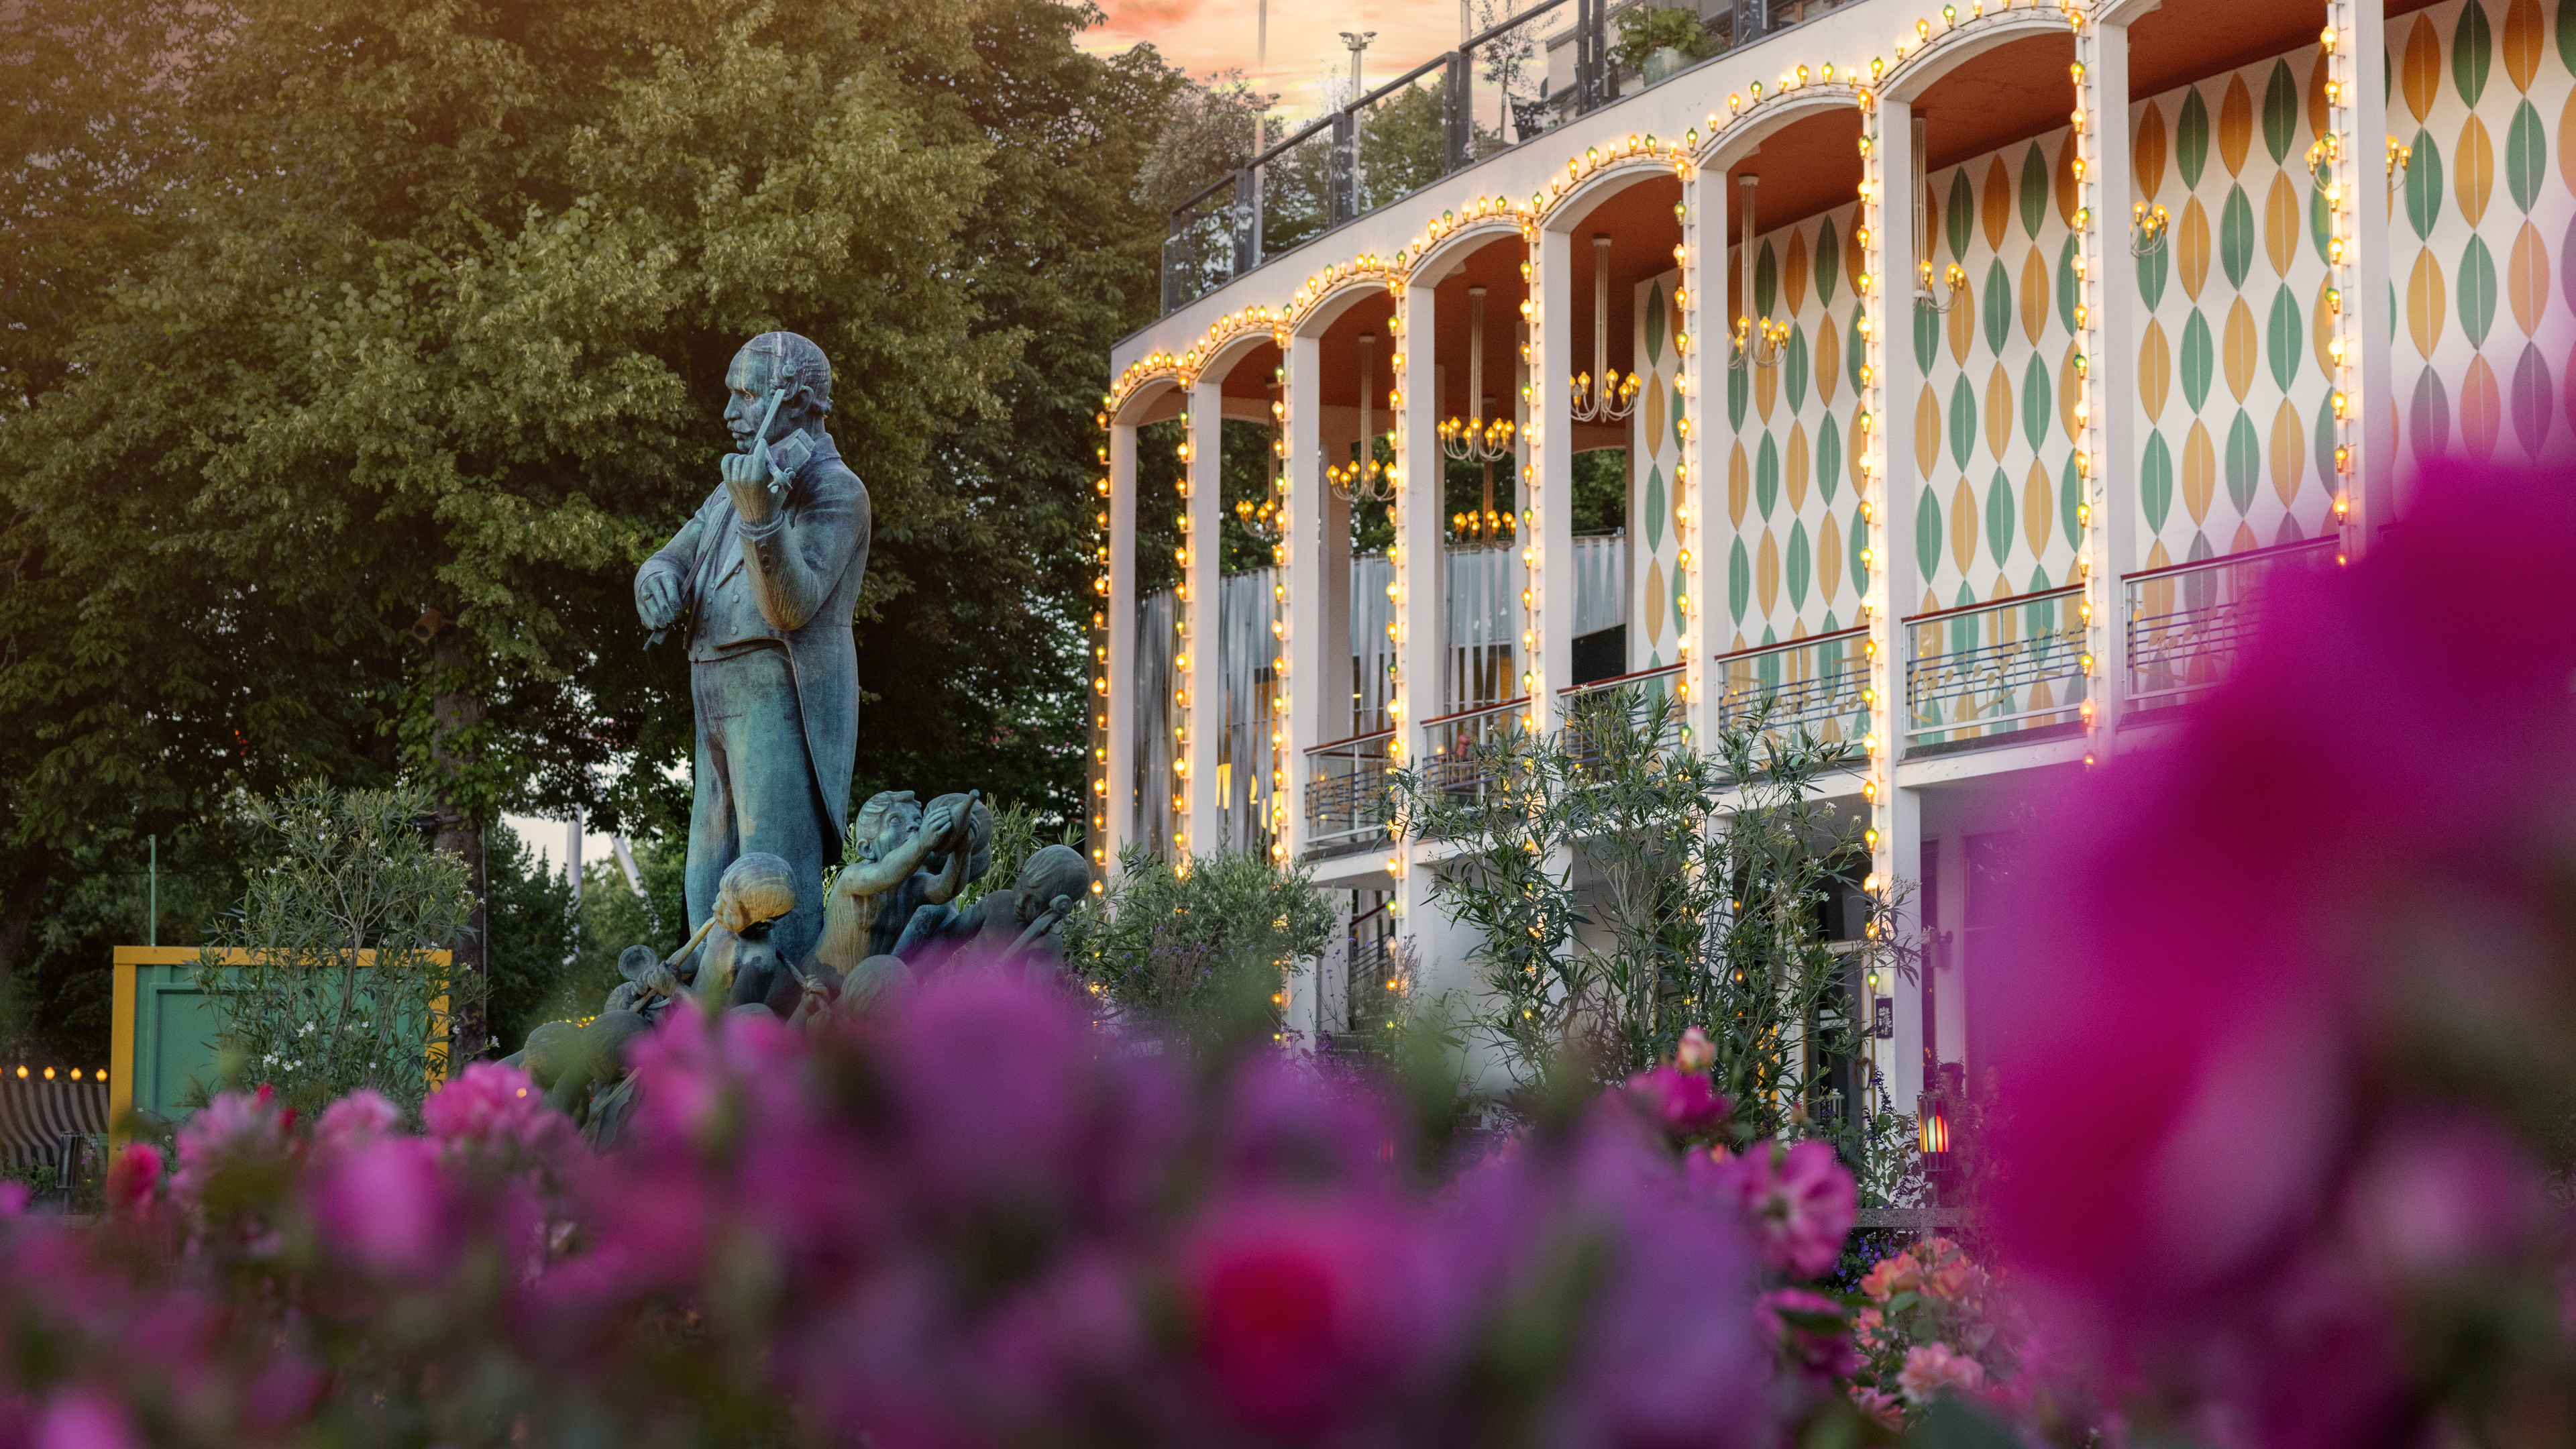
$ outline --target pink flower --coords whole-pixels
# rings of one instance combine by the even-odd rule
[[[322,1161],[306,1189],[308,1204],[327,1244],[379,1273],[401,1277],[419,1276],[434,1268],[439,1260],[446,1193],[438,1166],[436,1145],[419,1138],[395,1137],[368,1142]]]
[[[2576,492],[2565,480],[2456,467],[2427,471],[2403,519],[2348,568],[2275,573],[2230,680],[2184,721],[2172,749],[2121,757],[2036,813],[2059,824],[2012,872],[2016,894],[1996,907],[2017,929],[1996,944],[1994,1059],[2008,1101],[1992,1148],[2010,1165],[1993,1200],[1995,1227],[2025,1280],[2069,1311],[2070,1337],[2198,1357],[2215,1327],[2254,1326],[2273,1283],[2322,1225],[2367,1106],[2365,1073],[2430,1060],[2501,1064],[2558,1059],[2570,1002],[2555,883],[2576,801],[2575,631],[2565,628],[2564,560],[2576,552]],[[2478,680],[2474,706],[2428,680]]]
[[[1814,1382],[1850,1377],[1861,1365],[1845,1327],[1842,1304],[1807,1289],[1785,1288],[1765,1292],[1755,1300],[1754,1311],[1758,1329],[1767,1340],[1777,1345],[1783,1359],[1792,1369]]]
[[[1936,1341],[1910,1348],[1898,1376],[1899,1389],[1907,1401],[1917,1405],[1926,1405],[1944,1391],[1976,1391],[1985,1385],[1983,1366],[1973,1357],[1955,1352],[1945,1343]]]
[[[2354,1177],[2346,1211],[2364,1258],[2401,1282],[2422,1285],[2475,1273],[2507,1272],[2544,1238],[2549,1210],[2543,1172],[2530,1154],[2484,1117],[2460,1113],[2417,1112],[2385,1129]]]
[[[1700,1135],[1725,1120],[1730,1104],[1716,1091],[1708,1076],[1665,1066],[1632,1075],[1624,1086],[1630,1100],[1640,1106],[1655,1125],[1677,1140]]]
[[[1226,1405],[1241,1422],[1265,1431],[1298,1435],[1315,1433],[1338,1414],[1362,1407],[1355,1397],[1402,1365],[1422,1342],[1408,1309],[1419,1302],[1403,1292],[1402,1247],[1386,1214],[1353,1204],[1345,1210],[1321,1212],[1260,1206],[1224,1215],[1186,1255],[1187,1294],[1201,1354]]]
[[[112,1402],[92,1392],[75,1390],[46,1405],[36,1427],[32,1449],[142,1449],[142,1442],[124,1415]]]
[[[1716,1054],[1713,1042],[1700,1027],[1692,1026],[1683,1033],[1676,1052],[1675,1065],[1684,1072],[1700,1073],[1708,1071],[1715,1064]]]
[[[1720,1161],[1694,1156],[1690,1172],[1741,1211],[1765,1260],[1776,1269],[1803,1278],[1827,1271],[1838,1258],[1857,1213],[1857,1187],[1828,1144],[1809,1140],[1784,1148],[1777,1142],[1756,1143],[1745,1152]]]
[[[1873,1353],[1886,1346],[1884,1315],[1878,1307],[1862,1308],[1853,1317],[1854,1340],[1866,1351]]]
[[[22,1214],[31,1195],[27,1184],[14,1181],[0,1181],[0,1217],[13,1217]]]
[[[331,1104],[323,1113],[316,1127],[317,1143],[327,1150],[339,1150],[387,1135],[400,1125],[400,1114],[390,1101],[374,1091],[361,1089]]]
[[[271,1088],[263,1085],[256,1094],[221,1093],[184,1123],[177,1133],[178,1170],[171,1179],[172,1200],[190,1208],[201,1202],[207,1185],[224,1164],[245,1158],[284,1157],[291,1114],[275,1105]]]
[[[104,1194],[111,1210],[120,1214],[138,1211],[150,1203],[163,1171],[163,1161],[157,1146],[134,1142],[118,1153],[110,1163],[105,1179]]]
[[[497,1063],[477,1061],[425,1100],[422,1110],[423,1124],[431,1138],[448,1147],[511,1154],[554,1156],[568,1151],[576,1141],[570,1120],[550,1108],[524,1071]]]
[[[1892,1431],[1902,1432],[1904,1426],[1903,1409],[1898,1400],[1883,1391],[1853,1385],[1849,1392],[1853,1402],[1867,1418]]]

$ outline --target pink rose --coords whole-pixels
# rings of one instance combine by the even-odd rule
[[[419,1276],[433,1269],[439,1260],[445,1192],[433,1144],[414,1137],[376,1139],[323,1161],[306,1190],[316,1224],[332,1247],[378,1272],[396,1276]]]
[[[376,1092],[361,1089],[331,1104],[319,1119],[316,1131],[317,1142],[326,1149],[337,1150],[387,1135],[398,1127],[401,1115],[392,1103]]]
[[[1715,1089],[1708,1076],[1665,1066],[1632,1075],[1624,1085],[1627,1094],[1663,1132],[1679,1140],[1702,1134],[1725,1120],[1730,1104]]]
[[[1974,1391],[1984,1387],[1985,1377],[1982,1365],[1972,1357],[1955,1352],[1945,1343],[1937,1341],[1910,1348],[1898,1376],[1899,1389],[1907,1401],[1919,1405],[1927,1404],[1944,1391]]]
[[[1857,1372],[1861,1364],[1845,1327],[1842,1304],[1807,1289],[1788,1288],[1769,1291],[1756,1298],[1754,1310],[1757,1327],[1766,1339],[1776,1345],[1784,1361],[1804,1377],[1817,1381],[1846,1378]]]
[[[104,1186],[105,1197],[112,1211],[122,1214],[138,1211],[150,1203],[163,1171],[163,1160],[156,1146],[134,1142],[116,1155],[109,1165]]]
[[[1684,1072],[1706,1073],[1715,1063],[1716,1053],[1713,1042],[1700,1027],[1692,1026],[1683,1033],[1676,1052],[1675,1065]]]
[[[1851,1399],[1865,1416],[1888,1430],[1900,1432],[1904,1429],[1903,1411],[1899,1402],[1892,1396],[1880,1390],[1853,1385],[1849,1391]]]
[[[1738,1208],[1768,1264],[1793,1276],[1810,1277],[1831,1268],[1858,1213],[1856,1185],[1827,1143],[1808,1141],[1784,1148],[1776,1142],[1757,1143],[1745,1152],[1721,1161],[1694,1157],[1691,1172]]]

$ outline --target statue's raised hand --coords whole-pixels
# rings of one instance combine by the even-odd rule
[[[757,448],[751,452],[728,453],[722,457],[722,476],[736,511],[747,524],[766,523],[777,510],[777,500],[770,490],[772,468],[767,448]]]
[[[922,838],[933,841],[944,841],[956,824],[959,812],[952,803],[942,801],[933,805],[923,816],[918,832]]]

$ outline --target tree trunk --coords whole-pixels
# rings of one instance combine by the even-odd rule
[[[433,695],[430,749],[439,822],[434,848],[458,854],[467,864],[473,901],[466,925],[451,946],[450,1043],[449,1071],[451,1075],[491,1046],[487,1024],[485,824],[473,780],[474,735],[487,716],[487,703],[471,689],[468,642],[462,630],[451,627],[439,633],[432,648],[438,689]]]

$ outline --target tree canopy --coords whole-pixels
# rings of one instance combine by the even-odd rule
[[[642,832],[683,821],[691,724],[681,650],[644,650],[629,580],[715,484],[724,364],[743,338],[776,327],[815,337],[835,362],[833,435],[870,489],[877,533],[858,619],[864,701],[859,787],[978,788],[1071,818],[1079,812],[1092,424],[1108,343],[1151,313],[1158,218],[1139,191],[1163,119],[1192,86],[1147,49],[1098,59],[1073,44],[1096,10],[1047,0],[862,0],[821,8],[752,0],[568,0],[541,8],[454,0],[28,0],[0,19],[0,74],[29,104],[0,120],[0,570],[0,879],[0,977],[23,956],[46,897],[240,792],[314,775],[364,785],[407,773],[430,781],[460,850],[503,809],[585,809],[595,823]]]

